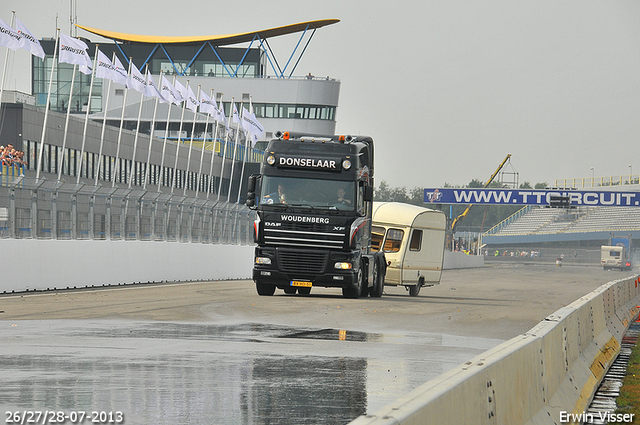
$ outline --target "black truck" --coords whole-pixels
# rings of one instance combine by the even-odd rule
[[[277,287],[289,294],[309,294],[313,286],[342,288],[343,297],[356,298],[362,296],[381,297],[386,269],[385,253],[371,251],[371,228],[372,220],[374,147],[372,138],[344,136],[318,137],[278,132],[265,151],[260,173],[249,176],[247,206],[257,211],[257,217],[254,223],[255,256],[253,277],[259,295],[273,295]]]

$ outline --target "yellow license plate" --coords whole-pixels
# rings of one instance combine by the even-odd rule
[[[293,280],[290,282],[290,286],[301,287],[312,287],[312,282],[308,281],[299,281]]]

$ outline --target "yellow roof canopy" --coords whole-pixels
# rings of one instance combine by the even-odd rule
[[[267,38],[295,33],[304,31],[308,29],[316,29],[339,22],[339,19],[327,19],[304,22],[262,30],[243,33],[222,35],[204,36],[154,36],[130,34],[98,29],[80,25],[75,26],[89,32],[108,39],[125,42],[154,44],[201,43],[208,41],[217,46],[230,45],[246,42],[251,42],[257,34],[262,38]]]

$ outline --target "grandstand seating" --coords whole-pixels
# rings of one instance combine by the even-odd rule
[[[640,208],[634,207],[583,207],[569,210],[558,208],[532,207],[522,214],[517,214],[494,227],[484,234],[499,236],[508,235],[523,235],[569,233],[581,233],[611,231],[623,231],[640,230]]]

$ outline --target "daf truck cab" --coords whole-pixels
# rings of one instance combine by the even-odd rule
[[[265,152],[260,174],[249,176],[247,206],[256,210],[257,217],[254,223],[255,257],[253,268],[253,278],[259,295],[271,296],[278,288],[289,294],[309,294],[313,287],[341,288],[344,296],[350,298],[364,296],[381,297],[387,263],[382,252],[374,252],[371,248],[371,227],[373,207],[373,194],[374,150],[372,138],[364,136],[335,136],[329,137],[307,136],[288,133],[276,133],[277,138],[270,141]]]

